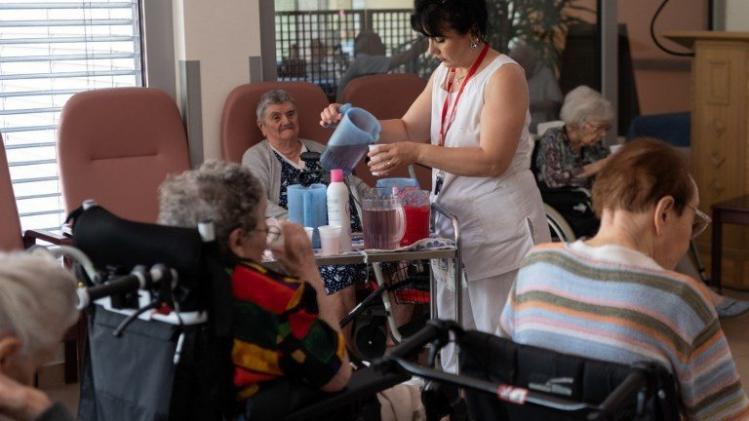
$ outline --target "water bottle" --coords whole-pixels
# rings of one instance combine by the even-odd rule
[[[344,177],[343,170],[334,168],[331,172],[331,181],[327,189],[327,200],[328,224],[332,226],[341,226],[341,238],[340,245],[341,252],[347,252],[351,251],[351,241],[349,191],[344,181]]]

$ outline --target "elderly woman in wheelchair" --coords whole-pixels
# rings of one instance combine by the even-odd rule
[[[590,206],[589,189],[593,178],[605,164],[610,152],[601,142],[609,128],[614,117],[612,106],[601,94],[586,86],[581,86],[566,94],[560,114],[564,124],[545,131],[535,147],[532,165],[545,203],[554,208],[572,228],[576,237],[595,235],[599,223]]]
[[[530,252],[519,274],[501,318],[501,333],[514,341],[592,358],[629,363],[642,360],[655,361],[666,366],[676,379],[684,414],[691,419],[746,419],[749,415],[749,405],[714,307],[714,296],[704,284],[672,270],[688,247],[690,239],[702,232],[710,220],[698,208],[699,194],[686,165],[670,147],[657,141],[644,139],[630,142],[611,158],[594,182],[592,194],[596,212],[601,218],[600,231],[590,239],[567,244],[556,243],[538,246]]]
[[[66,331],[78,318],[78,312],[75,307],[75,278],[53,259],[18,253],[7,255],[0,254],[0,419],[29,420],[51,420],[64,421],[73,419],[60,404],[54,404],[40,391],[30,387],[37,369],[53,357],[57,347]]]
[[[242,417],[249,419],[277,419],[310,403],[307,396],[299,397],[296,409],[294,396],[310,395],[310,387],[325,392],[339,391],[350,384],[352,371],[339,323],[345,312],[340,295],[328,295],[316,264],[309,239],[301,226],[286,222],[280,222],[280,228],[268,225],[265,220],[268,202],[261,185],[247,168],[240,165],[213,161],[203,164],[200,169],[186,172],[165,180],[160,189],[160,223],[190,228],[205,220],[212,220],[220,252],[230,265],[234,316],[232,358],[234,366],[233,382],[244,408]],[[419,410],[418,398],[392,399],[392,395],[411,394],[409,387],[401,386],[382,392],[378,403],[374,393],[395,385],[403,378],[384,380],[382,389],[371,390],[367,396],[356,398],[360,402],[332,412],[344,420],[362,412],[370,412],[369,416],[361,419],[405,419],[394,415],[406,408]],[[270,250],[287,275],[276,272],[261,265],[266,248]]]
[[[340,300],[334,295],[327,295],[315,262],[310,242],[301,226],[282,222],[279,229],[267,226],[265,218],[267,200],[259,182],[247,169],[238,165],[214,161],[203,164],[200,169],[183,173],[165,180],[160,189],[160,223],[191,228],[205,220],[213,221],[217,243],[230,268],[234,310],[233,379],[240,400],[249,400],[276,380],[291,377],[324,391],[336,391],[345,387],[352,373],[339,323],[343,312]],[[289,275],[283,275],[260,265],[265,248],[270,246],[276,259]]]

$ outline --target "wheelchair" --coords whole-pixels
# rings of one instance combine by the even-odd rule
[[[87,312],[88,336],[78,418],[82,420],[225,420],[238,418],[240,414],[232,381],[232,296],[229,275],[214,238],[212,224],[206,223],[194,229],[155,225],[124,220],[93,203],[87,203],[73,214],[73,245],[82,256],[77,258],[76,272],[84,285],[78,289],[79,308]],[[375,393],[407,380],[410,376],[400,372],[384,373],[365,368],[355,372],[346,390],[338,393],[325,393],[300,383],[278,381],[257,395],[252,420],[284,420],[294,411],[312,404],[323,405],[317,412],[342,420],[378,420],[380,412],[370,410]],[[348,415],[363,408],[366,416],[352,418]],[[311,419],[301,415],[289,419]]]
[[[660,365],[650,362],[627,365],[584,358],[522,344],[481,332],[464,330],[452,321],[430,320],[424,328],[397,346],[386,356],[374,362],[372,368],[383,373],[401,373],[464,390],[469,419],[476,420],[640,420],[655,420],[674,421],[680,419],[676,396],[675,382],[671,374]],[[460,374],[452,374],[408,361],[405,356],[425,347],[430,349],[430,364],[434,359],[440,348],[452,341],[460,348]],[[320,403],[306,408],[288,419],[320,419],[327,405]],[[429,415],[428,421],[439,420],[445,413]]]

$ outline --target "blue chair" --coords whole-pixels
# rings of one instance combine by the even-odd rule
[[[653,137],[664,141],[672,146],[687,147],[690,145],[690,112],[677,112],[679,113],[656,114],[639,116],[633,119],[630,125],[626,136],[628,140],[638,137]]]

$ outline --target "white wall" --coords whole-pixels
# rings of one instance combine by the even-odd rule
[[[745,0],[725,0],[725,22],[727,31],[749,31],[749,1]]]
[[[194,0],[174,0],[173,6],[175,33],[175,53],[177,64],[178,88],[180,84],[179,62],[183,60],[200,61],[200,69],[202,121],[204,159],[220,158],[220,122],[223,105],[228,94],[233,88],[250,81],[249,56],[260,56],[259,2],[268,0],[226,0],[216,1]],[[178,99],[185,93],[178,91]]]

